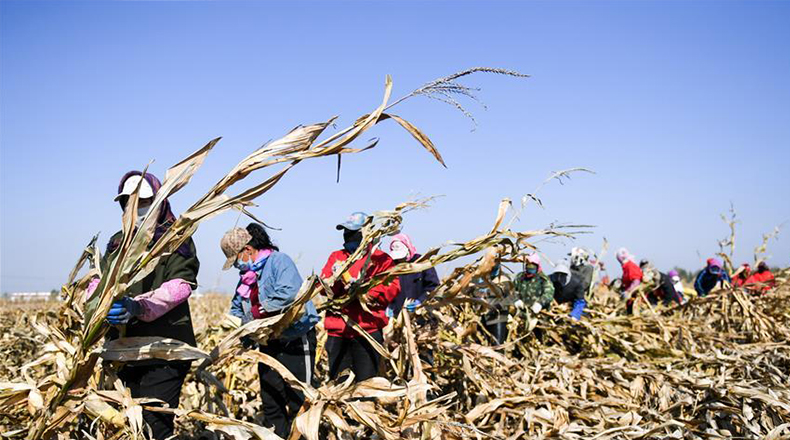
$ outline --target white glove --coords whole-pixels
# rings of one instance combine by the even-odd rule
[[[532,305],[531,309],[534,314],[538,314],[542,309],[542,305],[539,303],[537,302]]]
[[[514,306],[518,309],[522,309],[526,306],[525,305],[522,300],[518,299],[514,304]]]

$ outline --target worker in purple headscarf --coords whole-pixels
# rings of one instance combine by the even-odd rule
[[[708,258],[706,267],[697,275],[694,286],[699,296],[704,297],[709,293],[720,283],[724,286],[725,282],[731,283],[731,279],[723,267],[721,262],[717,259],[713,258]]]
[[[190,237],[174,252],[161,258],[152,272],[142,280],[128,287],[123,297],[113,303],[105,320],[114,327],[107,334],[107,338],[132,337],[158,337],[175,339],[196,347],[188,300],[197,281],[199,264],[194,243]],[[169,361],[152,359],[125,363],[119,371],[118,376],[129,389],[133,398],[156,398],[171,408],[178,408],[182,384],[190,368],[190,361]],[[145,218],[155,216],[156,224],[151,244],[159,240],[176,219],[171,210],[169,202],[165,200],[152,212],[153,201],[162,184],[153,174],[130,171],[121,179],[115,199],[124,211],[131,195],[137,189],[138,199],[136,228],[140,226]],[[143,418],[150,427],[154,439],[170,438],[174,432],[174,415],[164,412],[143,410]],[[123,240],[123,232],[119,231],[110,238],[105,254],[100,263],[102,273],[106,271],[113,255],[119,248]],[[87,295],[89,298],[102,281],[96,277],[89,285]]]

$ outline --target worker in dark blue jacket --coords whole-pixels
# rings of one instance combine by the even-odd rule
[[[430,268],[421,272],[399,276],[400,286],[400,293],[388,306],[388,316],[397,317],[404,306],[410,313],[415,311],[417,307],[423,303],[431,292],[439,285],[439,279],[435,268]],[[408,235],[401,233],[392,237],[390,245],[390,250],[389,255],[396,263],[403,262],[412,262],[418,259],[420,256]]]
[[[727,273],[723,268],[722,263],[718,260],[714,258],[709,258],[707,261],[707,266],[697,275],[694,285],[695,289],[699,296],[704,297],[715,288],[717,284],[721,283],[723,287],[725,281],[731,284],[731,279]]]

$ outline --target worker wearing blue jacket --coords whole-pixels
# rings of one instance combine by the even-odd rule
[[[723,268],[722,263],[718,260],[714,258],[709,258],[707,261],[707,266],[697,275],[694,285],[695,289],[699,296],[704,297],[715,288],[717,284],[726,282],[731,284],[731,279],[727,273]]]
[[[239,317],[243,323],[284,313],[291,307],[302,285],[302,279],[292,259],[273,244],[263,226],[252,222],[245,228],[234,228],[227,232],[221,241],[221,248],[227,259],[223,269],[238,268],[240,278],[230,309],[230,314]],[[312,301],[307,301],[300,315],[279,335],[272,335],[259,350],[277,360],[299,380],[313,386],[317,385],[314,373],[317,340],[315,327],[320,318]],[[305,400],[303,393],[297,388],[293,387],[274,369],[262,363],[258,367],[264,424],[282,438],[288,438],[293,423]],[[245,338],[241,342],[248,348],[253,348],[252,340]]]

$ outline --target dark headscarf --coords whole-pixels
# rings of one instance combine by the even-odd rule
[[[160,206],[157,221],[157,225],[152,239],[152,243],[156,243],[171,225],[175,222],[176,218],[172,211],[169,201],[166,198]],[[121,179],[118,188],[118,195],[123,191],[124,184],[129,177],[141,175],[151,187],[155,196],[162,185],[161,181],[154,175],[150,173],[144,173],[134,170],[126,173]],[[184,242],[176,251],[178,253],[188,258],[192,256],[188,243]],[[107,253],[114,252],[120,244],[121,238],[108,242]],[[118,202],[124,210],[128,198],[121,198]]]

